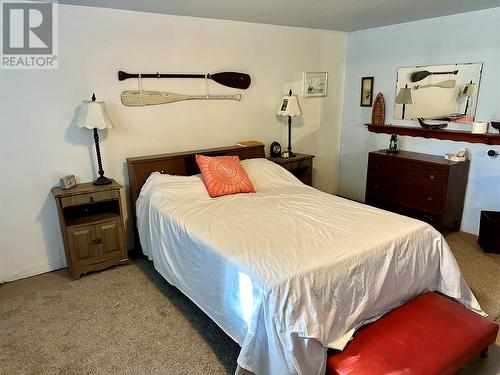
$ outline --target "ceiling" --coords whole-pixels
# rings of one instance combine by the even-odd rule
[[[411,21],[496,7],[500,7],[500,0],[141,0],[59,0],[59,3],[100,7],[198,17],[292,26],[334,30],[348,32]]]

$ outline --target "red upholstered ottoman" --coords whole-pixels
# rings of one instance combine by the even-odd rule
[[[361,328],[343,351],[337,354],[329,354],[327,365],[327,375],[347,375],[407,374],[438,375],[453,374],[474,356],[486,349],[495,341],[498,330],[498,325],[439,294],[432,292],[427,292],[392,311],[373,323]]]

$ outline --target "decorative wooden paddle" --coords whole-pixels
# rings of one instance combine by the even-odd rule
[[[415,90],[432,87],[447,88],[454,88],[456,85],[456,80],[446,80],[434,84],[424,85],[418,85],[414,86],[414,88]]]
[[[459,70],[457,70],[449,72],[432,72],[424,70],[425,71],[419,71],[412,73],[410,77],[412,83],[413,82],[418,82],[431,75],[446,75],[450,74],[457,75]]]
[[[222,85],[229,87],[241,89],[246,89],[250,86],[251,78],[248,74],[236,72],[222,72],[210,74],[195,74],[173,73],[153,73],[135,74],[119,71],[118,74],[118,78],[120,81],[131,78],[197,78],[210,79]]]
[[[173,93],[157,91],[151,91],[145,90],[141,91],[135,90],[130,90],[122,92],[121,99],[123,105],[132,107],[153,105],[164,104],[187,100],[232,100],[241,101],[241,94],[227,95],[185,95]]]
[[[382,93],[378,93],[374,102],[372,109],[372,117],[371,124],[376,125],[384,125],[385,121],[385,103],[384,98]]]

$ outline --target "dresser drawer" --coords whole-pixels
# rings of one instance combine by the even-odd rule
[[[439,188],[443,190],[446,186],[447,181],[448,169],[438,166],[419,163],[408,163],[405,171],[403,174],[403,179],[408,182],[416,186],[422,187],[426,187]]]
[[[404,196],[400,201],[402,203],[409,207],[417,209],[421,211],[429,212],[438,214],[443,212],[445,200],[445,196],[443,191],[439,191],[428,189],[419,190],[418,187],[413,186],[408,190]]]
[[[400,204],[404,206],[427,212],[436,213],[440,213],[444,210],[445,196],[444,191],[440,189],[422,188],[406,182],[395,181],[374,176],[368,176],[366,191],[367,201],[369,202],[371,198],[379,200]]]
[[[77,195],[66,197],[61,198],[61,205],[63,208],[68,207],[80,205],[115,199],[119,199],[119,190],[115,189],[114,190],[110,190],[91,193]]]
[[[377,156],[370,156],[368,167],[368,174],[396,181],[400,181],[420,187],[430,187],[434,189],[439,188],[444,190],[447,182],[448,170],[447,168],[439,165],[429,164],[403,159],[397,159],[385,158]]]

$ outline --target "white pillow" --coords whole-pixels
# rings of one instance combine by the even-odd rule
[[[241,160],[241,163],[252,183],[257,193],[262,189],[290,185],[303,185],[303,183],[287,170],[275,163],[264,158],[256,158],[252,159]]]
[[[189,176],[183,176],[166,174],[162,174],[158,172],[153,172],[148,178],[142,188],[140,193],[140,197],[152,196],[156,192],[161,191],[163,196],[169,200],[176,200],[202,198],[209,197],[206,189],[200,174]]]

